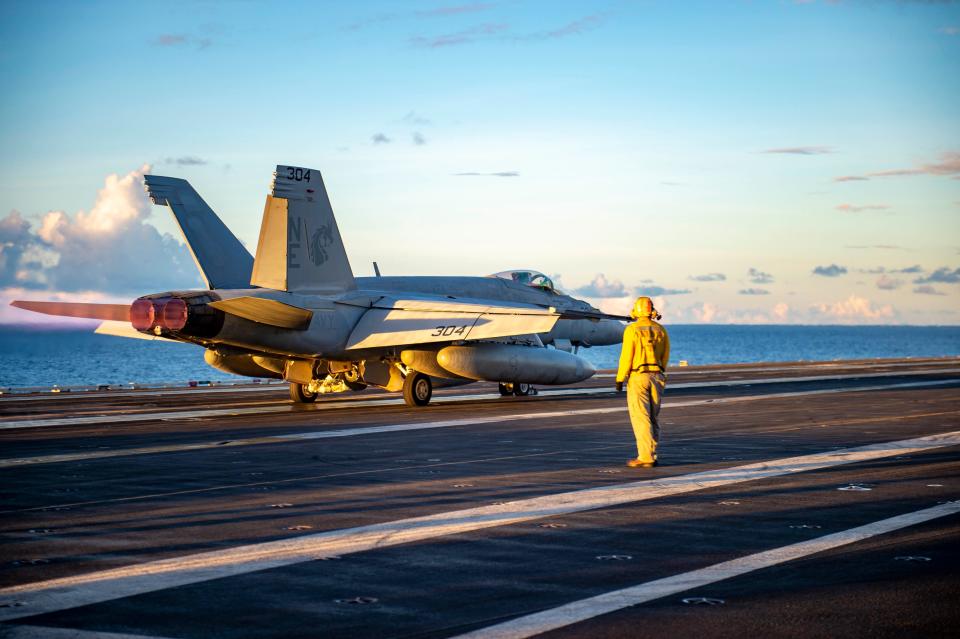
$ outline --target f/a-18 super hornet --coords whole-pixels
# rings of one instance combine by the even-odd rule
[[[354,277],[322,178],[318,170],[278,165],[267,197],[255,259],[184,179],[145,175],[146,190],[154,203],[170,206],[207,285],[207,290],[171,291],[146,295],[128,305],[14,301],[13,306],[44,313],[104,320],[98,332],[139,337],[163,338],[203,346],[207,364],[231,374],[287,380],[293,401],[313,402],[320,393],[362,389],[371,386],[402,392],[407,405],[426,406],[435,383],[446,385],[484,381],[499,382],[501,394],[527,395],[532,384],[570,384],[592,377],[596,369],[576,352],[579,348],[620,342],[626,318],[606,314],[557,290],[549,278],[537,271],[515,270],[484,277],[426,276],[380,276]]]

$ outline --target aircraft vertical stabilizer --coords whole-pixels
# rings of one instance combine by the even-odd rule
[[[162,176],[144,175],[146,191],[154,204],[169,206],[203,277],[210,289],[235,288],[247,288],[253,264],[253,257],[186,180]]]
[[[356,284],[323,181],[319,171],[299,167],[277,166],[271,192],[267,197],[257,250],[250,281],[251,285],[288,291],[330,293],[356,289]]]

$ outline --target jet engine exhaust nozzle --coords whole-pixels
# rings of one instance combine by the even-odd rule
[[[130,306],[130,320],[132,327],[139,331],[150,331],[155,324],[156,314],[154,304],[152,300],[142,298],[137,300]]]
[[[136,330],[155,334],[174,333],[190,337],[212,337],[218,334],[223,325],[224,313],[212,307],[207,303],[220,299],[211,292],[168,293],[139,298],[130,306],[130,323]]]

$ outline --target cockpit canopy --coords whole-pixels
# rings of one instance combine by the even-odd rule
[[[553,281],[543,273],[535,270],[509,270],[496,273],[490,276],[512,281],[542,290],[559,294],[563,294],[554,285]]]

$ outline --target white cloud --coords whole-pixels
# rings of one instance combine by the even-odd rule
[[[808,155],[816,155],[833,153],[833,147],[827,146],[798,146],[796,147],[790,147],[772,148],[761,151],[761,153],[768,154]]]
[[[835,207],[836,210],[844,212],[880,211],[889,210],[891,207],[885,204],[861,205],[855,205],[844,203]]]
[[[778,322],[785,322],[788,320],[790,313],[790,307],[785,303],[780,302],[774,306],[771,312],[771,318]]]
[[[623,283],[618,280],[608,280],[604,274],[601,273],[596,275],[590,283],[573,290],[573,294],[589,297],[607,298],[616,297],[624,297],[630,295]]]
[[[752,283],[759,284],[769,284],[774,281],[774,277],[769,273],[764,272],[752,267],[748,271],[748,278]]]
[[[14,210],[0,221],[0,247],[3,259],[0,271],[0,287],[25,287],[55,291],[100,291],[137,294],[200,286],[199,275],[186,247],[171,235],[161,233],[146,221],[151,212],[151,205],[142,187],[142,177],[151,167],[145,165],[125,175],[112,174],[106,177],[93,205],[88,211],[80,211],[72,216],[63,211],[50,211],[43,215],[36,233],[20,213]]]
[[[718,307],[712,303],[704,302],[697,306],[692,307],[689,309],[696,321],[703,323],[711,323],[717,315]]]
[[[904,284],[903,280],[891,278],[884,274],[876,281],[877,288],[883,290],[895,290]]]
[[[842,323],[857,323],[864,320],[881,320],[894,318],[897,314],[891,304],[877,306],[867,299],[856,295],[852,295],[845,300],[829,303],[820,303],[812,305],[810,309],[813,316],[823,319],[836,320]]]
[[[692,275],[688,277],[689,280],[701,282],[706,282],[725,281],[726,277],[724,273],[713,272],[715,273],[710,273],[698,275]]]
[[[816,266],[812,272],[813,274],[825,277],[838,277],[847,273],[848,271],[846,267],[835,264],[831,264],[827,266]]]

